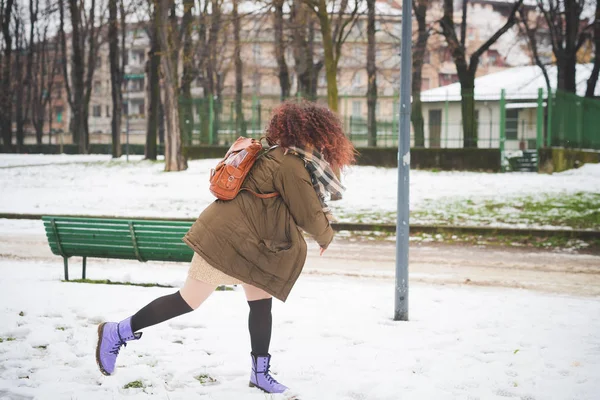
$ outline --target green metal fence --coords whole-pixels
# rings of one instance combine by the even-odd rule
[[[557,91],[551,98],[548,120],[549,142],[547,145],[553,147],[600,150],[600,100],[580,97],[574,94],[561,91]]]

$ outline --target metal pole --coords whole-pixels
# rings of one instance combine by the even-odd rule
[[[409,310],[408,297],[409,282],[408,277],[409,225],[409,183],[410,161],[410,132],[411,98],[412,48],[412,0],[403,0],[402,9],[401,67],[400,104],[400,122],[398,156],[398,195],[396,231],[396,271],[395,294],[395,304],[394,321],[408,321]]]
[[[547,116],[546,139],[546,147],[550,148],[552,145],[552,121],[553,101],[553,97],[552,90],[548,88],[547,103]]]
[[[505,93],[505,89],[501,89],[500,108],[500,123],[499,130],[500,128],[499,137],[499,142],[501,161],[501,171],[503,172],[505,171],[504,158],[505,146],[506,134],[505,130],[506,126],[506,108]]]
[[[445,108],[445,147],[448,148],[449,130],[449,96],[448,91],[446,91]]]
[[[544,111],[543,106],[543,89],[539,87],[538,94],[537,108],[536,123],[536,149],[538,152],[538,161],[539,159],[539,151],[543,146],[543,115]]]

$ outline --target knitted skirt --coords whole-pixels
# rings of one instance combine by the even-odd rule
[[[189,277],[205,283],[217,285],[223,285],[242,284],[241,281],[226,274],[210,265],[203,257],[196,253],[193,256],[191,264],[188,273]]]

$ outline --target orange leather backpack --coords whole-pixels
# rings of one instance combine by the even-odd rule
[[[260,198],[265,199],[273,198],[279,196],[279,193],[259,194],[247,188],[242,187],[243,182],[258,158],[264,153],[261,140],[256,140],[251,138],[239,137],[232,145],[224,157],[211,172],[210,177],[210,192],[220,200],[231,200],[235,198],[239,192],[245,190]],[[272,146],[268,151],[277,146]]]

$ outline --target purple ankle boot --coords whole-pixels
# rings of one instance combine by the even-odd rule
[[[96,349],[96,360],[100,370],[105,375],[113,375],[115,368],[116,360],[120,350],[121,346],[126,346],[126,341],[137,340],[142,336],[142,333],[133,333],[131,327],[131,317],[118,323],[112,322],[101,323],[98,327],[98,341]]]
[[[289,388],[279,383],[270,375],[269,371],[271,355],[259,355],[251,354],[252,360],[252,372],[249,384],[250,387],[256,387],[268,393],[283,393]]]

